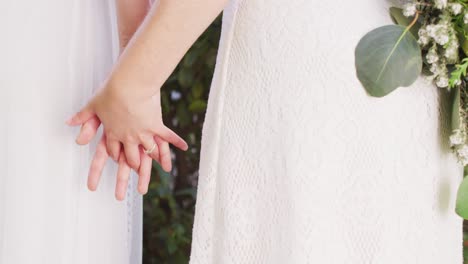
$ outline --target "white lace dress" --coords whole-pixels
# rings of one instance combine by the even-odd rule
[[[448,145],[448,106],[439,104],[446,96],[421,79],[412,87],[400,89],[385,98],[373,98],[368,96],[356,78],[354,63],[354,48],[364,34],[377,27],[392,23],[388,15],[387,3],[382,0],[295,0],[232,0],[224,14],[220,48],[203,131],[200,173],[191,258],[191,264],[268,263],[312,263],[341,264],[346,263],[413,264],[418,263],[451,264],[462,263],[462,221],[454,212],[456,189],[462,178],[462,168],[450,152]]]
[[[2,34],[0,46],[0,167],[0,264],[130,264],[141,263],[141,198],[132,182],[126,201],[118,203],[114,197],[116,168],[110,162],[105,170],[98,192],[92,193],[87,190],[86,181],[90,158],[94,148],[77,146],[73,141],[79,130],[66,126],[64,121],[84,104],[106,75],[118,51],[113,0],[50,0],[24,1],[0,1],[0,30]]]

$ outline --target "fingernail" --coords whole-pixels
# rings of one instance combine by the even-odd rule
[[[139,192],[141,195],[145,195],[146,194],[146,190],[144,186],[139,186]]]

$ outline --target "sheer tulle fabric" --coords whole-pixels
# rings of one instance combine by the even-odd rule
[[[73,142],[78,130],[65,126],[65,120],[85,103],[106,76],[118,52],[115,10],[112,0],[48,0],[44,1],[9,1],[1,3],[0,30],[6,33],[0,45],[0,90],[0,165],[2,169],[0,173],[0,264],[17,263],[123,263],[141,263],[141,197],[137,194],[134,186],[137,176],[133,175],[126,201],[118,203],[114,198],[114,190],[116,166],[109,162],[104,172],[99,189],[95,194],[86,190],[86,178],[90,159],[95,147],[79,147]]]

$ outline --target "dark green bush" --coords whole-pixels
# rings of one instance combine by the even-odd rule
[[[161,96],[164,120],[165,124],[189,142],[190,149],[185,152],[172,148],[173,154],[173,169],[170,174],[166,173],[155,162],[153,168],[152,181],[150,185],[149,192],[144,199],[144,236],[143,263],[188,263],[189,258],[198,172],[201,138],[201,132],[205,114],[210,86],[215,64],[222,20],[218,18],[204,33],[197,41],[185,56],[163,87]]]

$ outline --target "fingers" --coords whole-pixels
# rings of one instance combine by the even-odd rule
[[[89,190],[94,191],[96,190],[104,167],[108,158],[108,154],[106,148],[106,140],[104,135],[98,144],[94,157],[92,161],[88,176],[88,181],[87,185]]]
[[[119,160],[119,156],[121,152],[121,143],[118,141],[111,139],[107,137],[107,142],[106,142],[108,154],[113,160],[117,162]]]
[[[140,166],[140,156],[139,147],[137,144],[129,143],[124,143],[124,150],[127,162],[130,167],[136,171],[138,171]]]
[[[164,126],[158,134],[161,138],[177,147],[178,148],[184,151],[185,151],[188,149],[188,145],[183,139],[170,129]]]
[[[160,158],[158,146],[153,137],[149,137],[149,139],[145,139],[141,141],[145,151],[146,150],[151,151],[151,153],[146,154],[151,157],[153,159],[157,161],[159,161],[159,156]]]
[[[94,112],[89,105],[88,105],[79,112],[74,115],[65,122],[70,126],[76,126],[81,125],[83,124],[94,116],[95,116],[95,113]]]
[[[172,167],[172,163],[171,154],[169,146],[169,143],[166,141],[157,136],[155,136],[155,139],[159,147],[160,155],[160,164],[164,171],[169,172],[171,171]]]
[[[127,163],[127,161],[124,153],[119,154],[119,165],[118,169],[116,187],[115,192],[115,196],[117,200],[122,201],[125,199],[128,183],[130,176],[131,169]]]
[[[76,139],[76,143],[80,145],[85,145],[90,143],[97,133],[99,127],[101,123],[97,116],[93,116],[93,117],[85,122],[82,126],[79,134],[77,138]]]
[[[138,187],[138,192],[143,195],[147,193],[148,191],[148,187],[150,182],[152,165],[152,158],[144,153],[142,148],[140,148],[140,157],[141,161],[140,168],[138,174],[139,174]]]

